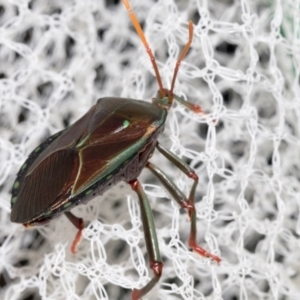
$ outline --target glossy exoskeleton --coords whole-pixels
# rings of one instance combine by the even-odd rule
[[[73,215],[70,211],[75,205],[86,202],[94,197],[103,193],[112,186],[121,181],[129,183],[138,196],[141,208],[141,216],[144,230],[145,240],[150,260],[150,267],[154,273],[153,277],[145,287],[133,290],[132,299],[137,300],[150,291],[160,278],[163,266],[160,253],[151,209],[146,195],[137,179],[144,166],[151,170],[181,207],[187,209],[191,222],[191,229],[188,243],[191,248],[199,254],[220,262],[220,258],[208,252],[199,246],[196,241],[196,212],[194,204],[195,193],[198,182],[198,177],[194,171],[180,159],[157,142],[157,138],[163,130],[168,111],[174,99],[196,113],[202,113],[201,108],[184,100],[173,94],[174,85],[180,63],[186,54],[191,44],[193,33],[193,25],[189,22],[189,40],[177,62],[170,91],[163,88],[155,60],[145,38],[141,28],[127,1],[123,0],[137,31],[151,58],[159,85],[158,95],[149,103],[139,100],[108,97],[99,99],[95,105],[81,118],[68,128],[50,137],[32,152],[21,168],[13,185],[11,204],[11,221],[23,224],[27,227],[44,224],[64,213],[79,230],[71,248],[74,253],[79,242],[84,225],[83,220]],[[160,169],[148,161],[156,147],[159,151],[178,168],[194,181],[190,194],[187,198],[169,177]]]

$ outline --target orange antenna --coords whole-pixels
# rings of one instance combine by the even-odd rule
[[[175,82],[180,65],[182,61],[186,55],[191,45],[193,37],[193,25],[191,21],[189,21],[189,37],[188,41],[185,46],[178,59],[175,66],[172,80],[170,92],[169,94],[171,98],[173,95],[173,91],[175,83]]]
[[[155,72],[157,81],[158,82],[160,95],[162,98],[165,94],[165,92],[162,83],[159,71],[157,66],[156,61],[151,49],[150,48],[144,34],[142,29],[135,15],[131,9],[130,5],[127,0],[122,0],[124,5],[129,13],[129,15],[134,26],[141,40],[144,45],[149,56]]]

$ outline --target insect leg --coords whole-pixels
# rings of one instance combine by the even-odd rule
[[[185,195],[181,192],[174,182],[161,170],[150,162],[148,162],[146,166],[148,167],[161,182],[170,194],[181,207],[187,209],[190,219],[191,223],[191,227],[189,239],[188,244],[194,251],[203,256],[208,257],[214,260],[219,263],[222,260],[218,257],[208,252],[197,244],[196,239],[197,228],[196,221],[196,209],[194,204],[196,188],[198,183],[198,177],[194,170],[191,168],[175,155],[173,153],[166,149],[157,142],[157,149],[169,160],[175,165],[184,173],[190,178],[194,180],[190,193],[188,200]]]
[[[147,285],[140,289],[134,289],[131,296],[133,300],[138,300],[150,291],[160,279],[162,272],[163,265],[162,260],[160,254],[158,242],[155,227],[152,213],[150,205],[146,195],[139,181],[135,179],[129,182],[133,190],[137,193],[141,209],[141,217],[143,226],[144,234],[147,250],[149,256],[150,262],[150,267],[154,273],[153,277]]]
[[[65,212],[66,217],[70,220],[73,225],[78,229],[78,231],[72,244],[71,248],[71,252],[74,254],[76,253],[76,249],[82,237],[82,231],[84,228],[84,223],[82,218],[79,218],[75,216],[75,215],[70,212]]]

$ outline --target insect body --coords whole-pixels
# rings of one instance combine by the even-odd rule
[[[158,135],[163,131],[167,113],[171,106],[174,99],[196,113],[201,112],[201,108],[186,101],[173,94],[174,85],[180,63],[186,54],[191,44],[193,33],[193,25],[189,22],[189,40],[177,62],[174,72],[171,89],[169,90],[163,88],[155,60],[148,45],[141,28],[127,1],[123,0],[135,27],[151,58],[160,88],[156,97],[149,103],[140,100],[116,98],[102,98],[80,119],[68,128],[50,137],[32,152],[21,168],[13,185],[11,204],[11,222],[23,223],[27,227],[44,224],[63,213],[79,230],[71,248],[74,253],[84,227],[83,220],[73,215],[70,211],[74,206],[86,202],[94,197],[103,193],[113,185],[121,181],[129,183],[138,196],[141,208],[141,214],[147,250],[150,258],[150,267],[154,273],[153,277],[145,287],[133,290],[132,295],[133,300],[139,299],[151,290],[158,281],[161,275],[163,267],[157,240],[153,218],[147,197],[137,178],[144,167],[150,169],[180,206],[188,211],[191,221],[191,230],[189,240],[189,246],[199,254],[213,259],[220,263],[220,258],[208,252],[196,244],[196,212],[194,204],[195,193],[198,182],[198,178],[195,172],[181,160],[157,142]],[[194,181],[190,194],[187,198],[166,174],[156,166],[148,161],[156,147],[159,151],[178,168]]]
[[[13,187],[11,221],[28,225],[38,225],[44,223],[63,212],[104,192],[111,186],[122,180],[129,181],[137,178],[147,161],[149,156],[154,150],[157,137],[163,129],[166,116],[166,110],[154,104],[136,100],[117,98],[101,98],[85,115],[70,127],[50,138],[35,149],[21,168]]]

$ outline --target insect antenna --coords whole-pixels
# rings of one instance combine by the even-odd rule
[[[143,31],[135,15],[132,10],[130,5],[127,0],[122,0],[124,5],[129,13],[132,22],[149,56],[155,72],[157,81],[159,86],[159,90],[158,93],[159,97],[158,102],[164,98],[168,96],[168,103],[164,104],[165,109],[169,109],[172,105],[174,98],[183,105],[196,113],[204,113],[200,106],[196,105],[184,100],[173,93],[176,79],[182,61],[185,57],[191,45],[193,37],[193,25],[191,21],[189,21],[189,37],[188,41],[185,46],[178,59],[175,66],[170,90],[164,88],[162,82],[155,58],[143,32]]]
[[[175,66],[172,80],[171,87],[170,91],[169,92],[170,96],[173,97],[173,92],[175,84],[176,79],[180,65],[182,61],[185,57],[191,45],[193,37],[193,25],[191,21],[189,21],[189,37],[188,41],[185,46],[178,59]]]
[[[149,56],[155,72],[156,77],[159,87],[159,94],[162,99],[165,95],[165,90],[163,86],[161,78],[156,62],[155,58],[143,32],[138,20],[132,10],[130,5],[127,0],[122,0],[128,12],[132,22],[141,40],[144,45]]]

